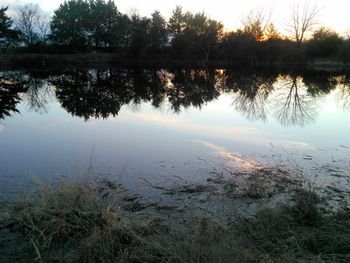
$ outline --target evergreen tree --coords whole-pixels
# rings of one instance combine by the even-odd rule
[[[6,12],[8,9],[8,7],[1,7],[0,10],[0,48],[2,48],[6,47],[13,42],[13,41],[18,39],[18,32],[12,29],[11,29],[13,22],[7,15]]]

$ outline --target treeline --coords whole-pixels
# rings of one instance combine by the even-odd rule
[[[46,17],[37,6],[29,5],[19,8],[16,16],[12,19],[6,15],[7,7],[0,8],[0,46],[3,52],[59,53],[76,53],[96,51],[101,52],[112,52],[125,59],[144,60],[203,62],[216,61],[252,63],[256,62],[269,63],[302,63],[314,58],[333,59],[340,60],[345,62],[350,60],[350,40],[342,38],[333,30],[323,27],[314,31],[311,38],[306,41],[303,37],[309,28],[292,28],[297,34],[294,40],[281,35],[276,29],[272,22],[266,19],[261,11],[251,12],[242,22],[242,28],[231,32],[225,32],[223,23],[209,18],[204,12],[193,14],[185,11],[180,7],[176,7],[168,21],[157,10],[149,17],[143,17],[135,13],[130,15],[122,14],[112,0],[69,0],[60,5],[51,18]],[[300,19],[314,19],[314,14],[310,12],[310,16],[304,16]],[[295,18],[299,18],[298,14],[294,14]]]

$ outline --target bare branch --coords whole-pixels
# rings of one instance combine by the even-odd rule
[[[37,5],[30,4],[18,8],[17,15],[15,19],[15,28],[21,32],[22,39],[26,46],[32,45],[40,41],[45,41],[47,35],[49,31],[49,18],[41,11]]]
[[[293,36],[296,42],[300,45],[305,38],[305,36],[308,32],[312,31],[317,24],[318,17],[320,13],[321,8],[318,8],[316,4],[312,4],[307,0],[301,7],[299,4],[295,4],[291,8],[291,17],[288,23],[288,30]]]
[[[261,8],[257,8],[250,11],[246,16],[241,19],[241,22],[243,26],[243,31],[253,36],[257,41],[261,41],[264,40],[266,32],[268,28],[271,23],[271,19],[272,11],[271,9],[267,12]]]

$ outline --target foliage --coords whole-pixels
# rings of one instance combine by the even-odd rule
[[[173,12],[173,14],[169,21],[169,28],[172,35],[171,44],[174,57],[179,58],[192,58],[196,60],[208,60],[213,57],[222,38],[223,34],[223,26],[220,22],[210,19],[203,13],[190,14],[189,12],[183,13],[181,8],[177,7]]]
[[[344,41],[343,40],[336,32],[330,29],[323,27],[320,28],[313,33],[312,39],[309,41],[308,46],[308,54],[312,57],[319,57],[326,58],[337,55]]]
[[[60,6],[55,12],[51,23],[52,39],[55,43],[66,45],[70,45],[75,47],[92,46],[98,47],[103,46],[111,46],[114,41],[114,33],[116,29],[120,15],[117,8],[112,0],[104,1],[106,0],[81,1],[83,0],[69,0],[60,5]]]
[[[255,10],[251,10],[248,15],[245,16],[242,20],[243,28],[243,32],[247,34],[252,36],[256,41],[262,41],[268,39],[267,34],[268,28],[270,27],[270,31],[274,30],[273,26],[271,29],[272,23],[270,22],[270,18],[271,14],[267,14],[261,9],[257,9]]]
[[[18,32],[12,29],[11,29],[13,22],[10,17],[7,16],[6,12],[8,9],[8,7],[1,7],[0,10],[0,49],[1,49],[8,46],[13,41],[17,40],[18,36]]]
[[[168,37],[167,23],[165,19],[162,16],[159,11],[155,11],[151,16],[150,27],[149,36],[150,34],[150,49],[151,47],[150,53],[153,54],[161,53],[167,45],[169,36]]]
[[[27,5],[18,9],[16,23],[17,28],[20,32],[22,43],[28,48],[16,48],[12,52],[43,53],[65,53],[98,51],[116,53],[118,61],[126,61],[131,60],[174,63],[200,64],[220,62],[224,65],[231,65],[240,63],[269,65],[286,64],[306,64],[313,59],[321,59],[330,58],[336,60],[348,61],[350,50],[347,40],[343,39],[333,31],[323,27],[315,32],[309,41],[308,34],[314,30],[319,12],[318,6],[311,6],[308,2],[301,6],[296,4],[292,9],[289,27],[294,41],[281,35],[271,20],[271,14],[261,9],[255,9],[242,18],[242,28],[234,31],[225,31],[224,26],[221,22],[208,17],[204,12],[192,13],[184,10],[179,5],[174,9],[170,18],[167,22],[159,11],[152,12],[151,17],[143,17],[136,13],[128,15],[119,12],[113,0],[65,0],[54,13],[50,22],[40,9],[33,5]],[[2,8],[0,14],[2,27],[7,29],[2,29],[0,39],[5,47],[11,44],[16,46],[16,31],[11,29],[11,21],[5,14],[7,8]]]

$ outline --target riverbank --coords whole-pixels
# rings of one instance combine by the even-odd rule
[[[173,211],[170,216],[158,210],[145,216],[127,210],[125,204],[131,204],[135,201],[119,185],[109,181],[104,181],[96,184],[89,180],[78,180],[74,182],[62,182],[54,187],[41,183],[37,183],[37,189],[26,194],[16,201],[1,202],[0,223],[0,262],[179,262],[348,262],[350,258],[350,210],[340,208],[337,212],[327,213],[321,212],[320,207],[322,202],[312,190],[295,189],[291,203],[277,205],[275,208],[267,208],[260,211],[253,217],[246,218],[238,216],[232,212],[224,218],[204,217],[194,214],[190,216]]]
[[[129,59],[119,54],[113,53],[103,53],[92,52],[88,53],[60,54],[19,53],[0,54],[0,68],[7,69],[17,68],[30,69],[34,68],[43,69],[49,67],[51,68],[64,66],[70,68],[93,65],[94,67],[110,65],[117,67],[140,67],[171,68],[235,68],[239,67],[256,68],[289,69],[320,70],[329,71],[341,71],[350,69],[350,63],[345,63],[341,61],[322,59],[311,60],[307,62],[286,62],[282,61],[268,62],[254,61],[256,62],[242,61],[231,62],[227,61],[184,61],[165,58],[145,59]]]

